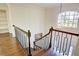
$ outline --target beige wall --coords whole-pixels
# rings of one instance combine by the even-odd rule
[[[9,12],[9,17],[11,18],[9,18],[11,22],[9,23],[11,24],[10,31],[11,32],[13,33],[13,36],[15,36],[14,33],[15,35],[14,30],[12,26],[13,24],[25,30],[26,32],[29,28],[30,30],[32,35],[31,38],[31,43],[33,48],[34,34],[42,32],[44,33],[44,28],[45,30],[44,26],[45,28],[44,22],[45,24],[45,9],[37,6],[35,6],[24,4],[8,4]]]

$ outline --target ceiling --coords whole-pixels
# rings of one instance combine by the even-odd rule
[[[53,7],[60,6],[60,3],[9,3],[12,5],[23,5],[27,6],[28,5],[33,5],[31,6],[35,5],[34,6],[47,7]],[[66,6],[79,6],[79,3],[64,3],[61,5]],[[6,3],[0,3],[0,5],[6,5]]]

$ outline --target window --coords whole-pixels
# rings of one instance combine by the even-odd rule
[[[64,12],[59,14],[58,19],[58,26],[68,27],[77,28],[78,21],[79,17],[79,13],[77,12],[71,11],[67,11],[69,12]]]

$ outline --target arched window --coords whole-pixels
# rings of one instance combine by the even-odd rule
[[[58,17],[58,26],[59,26],[62,27],[60,26],[64,27],[68,27],[77,28],[78,24],[79,14],[78,12],[71,11],[67,11],[67,12],[60,13]]]

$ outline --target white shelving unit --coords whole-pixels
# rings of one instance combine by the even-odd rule
[[[4,33],[8,32],[8,23],[6,15],[6,11],[4,10],[0,10],[0,33]]]

